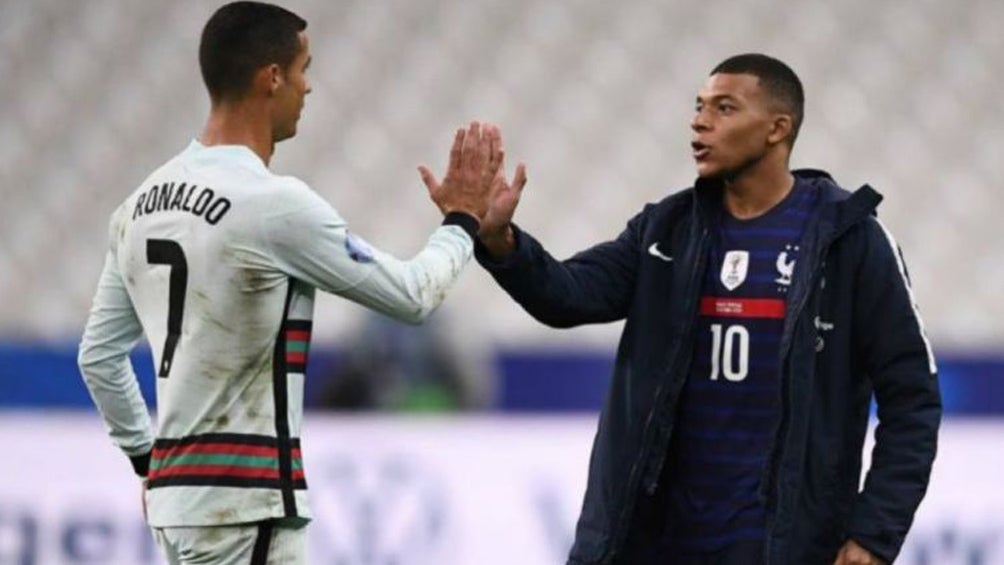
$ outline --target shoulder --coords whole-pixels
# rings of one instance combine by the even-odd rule
[[[324,228],[344,224],[345,221],[334,207],[305,182],[297,177],[273,175],[262,192],[254,197],[256,214],[262,224],[287,229],[297,225],[300,230],[310,231],[315,228]]]
[[[278,175],[271,175],[266,184],[266,190],[262,193],[264,203],[273,212],[281,213],[303,209],[324,208],[330,208],[330,204],[309,185],[304,181],[294,176]]]
[[[648,203],[644,206],[638,216],[643,219],[649,221],[659,221],[669,217],[673,217],[691,210],[692,208],[696,192],[694,187],[689,187],[670,194],[659,201]]]
[[[853,196],[854,192],[843,187],[827,172],[822,170],[805,168],[793,170],[792,174],[795,178],[797,183],[817,192],[820,204],[836,204],[847,201]]]
[[[696,190],[693,186],[674,192],[652,205],[653,209],[662,212],[668,212],[680,209],[689,209],[693,202],[696,194]]]
[[[281,175],[270,175],[268,184],[272,193],[293,201],[314,202],[321,199],[319,195],[304,181],[295,176]]]
[[[833,252],[830,256],[844,273],[856,273],[857,279],[866,286],[881,285],[889,281],[889,277],[896,279],[905,274],[905,266],[903,256],[898,243],[891,230],[877,216],[869,215],[854,224],[835,242]]]

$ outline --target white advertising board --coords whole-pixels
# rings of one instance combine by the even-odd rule
[[[311,563],[338,565],[561,565],[567,555],[584,488],[589,449],[595,429],[595,416],[549,417],[470,416],[458,417],[349,417],[310,413],[303,437],[304,460],[315,519],[309,530]],[[124,457],[112,446],[95,414],[0,413],[0,565],[99,564],[145,565],[161,562],[141,517],[139,483]],[[1004,564],[1004,420],[970,421],[945,421],[933,482],[898,563],[921,565]]]

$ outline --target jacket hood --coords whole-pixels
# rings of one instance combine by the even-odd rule
[[[867,217],[876,215],[877,207],[884,197],[867,184],[852,192],[840,187],[828,172],[815,169],[796,169],[791,172],[797,179],[807,182],[818,189],[821,195],[821,205],[819,210],[821,227],[828,240],[836,239],[854,225]],[[710,179],[698,178],[693,189],[695,196],[694,201],[698,214],[707,221],[711,219],[713,212],[720,209],[725,184],[719,179]]]

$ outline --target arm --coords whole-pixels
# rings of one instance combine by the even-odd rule
[[[141,476],[146,475],[153,443],[150,418],[138,386],[128,355],[138,339],[142,336],[142,329],[117,267],[114,252],[108,251],[90,314],[78,351],[78,364],[85,383],[102,416],[115,444],[128,455],[137,474]]]
[[[498,259],[499,253],[480,243],[476,247],[476,256],[479,262],[495,279],[528,313],[541,322],[554,327],[569,327],[582,324],[614,321],[626,317],[633,297],[638,262],[640,213],[616,239],[596,245],[564,261],[557,261],[531,236],[514,226],[510,226],[512,246],[507,255]]]
[[[401,260],[372,247],[361,238],[349,232],[347,224],[330,205],[315,196],[311,205],[265,220],[265,236],[280,270],[319,289],[339,295],[399,320],[411,323],[420,323],[442,302],[447,291],[459,277],[472,255],[472,235],[478,228],[475,218],[456,213],[448,215],[443,224],[432,233],[422,250],[410,260]]]
[[[869,220],[866,249],[857,277],[858,295],[855,306],[857,346],[874,386],[879,418],[871,464],[863,489],[856,500],[848,534],[854,541],[887,562],[892,562],[899,551],[918,507],[926,491],[935,454],[941,414],[941,402],[935,362],[918,313],[902,256],[892,237],[877,220]]]
[[[446,174],[441,185],[426,167],[419,168],[433,201],[445,215],[443,225],[434,232],[422,250],[412,260],[402,261],[372,247],[359,237],[350,234],[345,223],[331,207],[305,186],[294,187],[292,210],[267,220],[265,238],[282,270],[316,287],[342,296],[402,321],[418,324],[439,305],[471,257],[473,240],[488,209],[490,189],[504,159],[499,130],[494,125],[472,122],[467,130],[457,129]]]
[[[481,223],[475,250],[476,259],[516,301],[537,320],[554,327],[569,327],[582,324],[612,321],[626,317],[633,295],[637,264],[640,213],[616,240],[597,245],[563,262],[556,261],[535,239],[511,223],[527,180],[525,164],[519,163],[511,184],[501,166],[494,180],[489,208]]]

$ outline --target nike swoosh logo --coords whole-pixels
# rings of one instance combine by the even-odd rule
[[[653,243],[648,249],[649,254],[667,262],[672,262],[673,258],[662,253],[658,248],[658,243]]]

